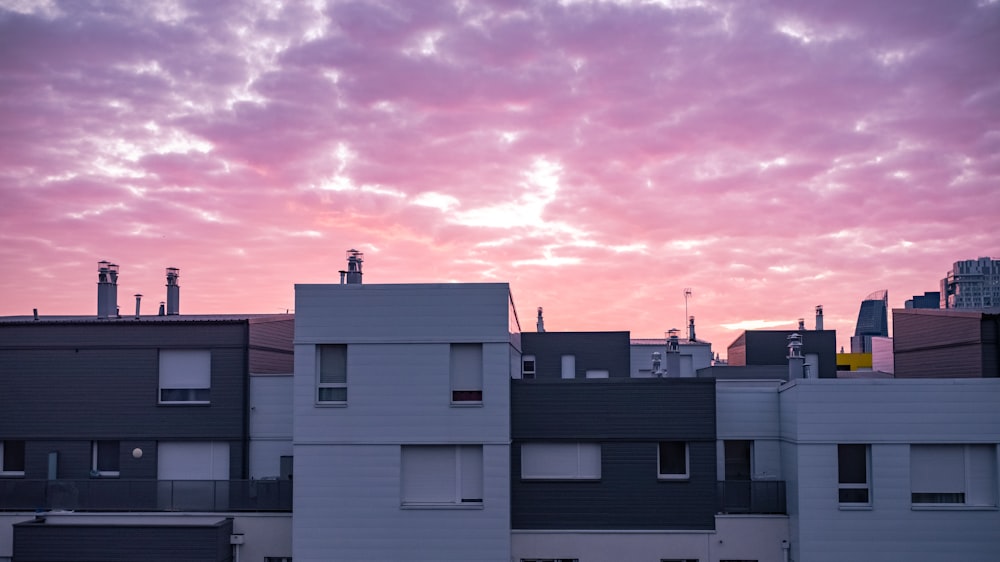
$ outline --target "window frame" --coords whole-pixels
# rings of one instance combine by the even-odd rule
[[[538,441],[536,442],[525,442],[520,445],[520,453],[521,461],[519,471],[521,480],[526,481],[600,481],[603,473],[603,448],[600,442],[585,441],[568,443]],[[551,446],[574,446],[576,459],[575,474],[558,474],[546,475],[526,474],[524,469],[525,453],[525,448]],[[584,473],[580,470],[584,467],[584,447],[595,447],[597,458],[597,474]]]
[[[537,361],[535,355],[523,355],[521,358],[521,365],[522,369],[521,373],[522,379],[535,379],[537,372]],[[530,363],[530,371],[528,368],[528,363]]]
[[[484,377],[483,344],[476,342],[449,344],[449,382],[450,402],[451,406],[483,406],[483,381]],[[460,352],[461,349],[478,349],[473,355],[478,355],[478,365],[472,368],[478,368],[478,372],[472,374],[478,377],[477,384],[468,385],[470,388],[460,388],[456,381],[466,378],[464,369],[463,364],[467,358],[463,356],[467,352]],[[456,362],[456,355],[460,356]],[[472,386],[479,386],[473,389]]]
[[[485,495],[485,479],[484,452],[482,444],[422,444],[416,445],[402,444],[400,448],[400,509],[482,509],[484,505],[484,498],[463,498],[464,486],[468,481],[463,476],[477,467],[463,468],[463,450],[475,454],[478,450],[478,470],[478,484],[480,496]],[[406,449],[430,448],[451,449],[452,453],[452,459],[455,464],[455,480],[453,490],[454,494],[451,498],[434,501],[419,501],[407,500],[406,496],[405,475],[405,465]]]
[[[109,478],[115,478],[120,476],[120,465],[121,445],[119,440],[95,440],[91,442],[91,477]],[[99,468],[102,463],[101,461],[104,457],[100,454],[102,444],[114,444],[114,448],[116,453],[113,457],[113,463],[117,470],[102,470]]]
[[[657,443],[657,479],[661,481],[681,481],[690,479],[690,450],[688,441],[680,441],[675,440],[671,441],[661,441]],[[679,443],[684,445],[684,457],[685,471],[683,474],[677,473],[663,473],[662,461],[663,445],[670,443]]]
[[[994,444],[986,443],[973,444],[965,443],[941,443],[937,444],[921,443],[910,445],[910,475],[911,509],[916,510],[948,510],[952,509],[971,510],[996,510],[1000,505],[998,498],[997,465],[996,456],[998,447]],[[960,449],[963,464],[961,477],[962,491],[936,492],[914,492],[914,478],[913,451],[914,447],[943,447]],[[990,484],[990,490],[980,490],[975,486],[973,473],[977,469],[986,469]],[[934,501],[915,501],[917,494],[925,496],[938,496],[961,495],[961,502]],[[973,457],[973,450],[980,447],[984,448],[984,458],[989,459],[990,466],[971,466],[978,463]],[[983,491],[987,491],[993,493],[988,503],[976,503],[975,498]]]
[[[5,477],[24,477],[25,473],[26,457],[26,442],[23,440],[0,440],[0,478]],[[18,443],[21,453],[19,461],[20,470],[6,470],[6,465],[7,455],[11,447],[9,444]]]
[[[176,406],[181,405],[211,405],[212,359],[212,349],[158,349],[158,384],[157,401],[158,405]],[[164,354],[170,355],[174,353],[196,353],[200,355],[207,355],[208,367],[208,377],[207,386],[186,387],[164,386]],[[183,393],[184,399],[164,399],[164,391],[171,393]],[[168,382],[167,384],[177,384]]]
[[[348,405],[348,387],[349,375],[348,368],[350,351],[348,344],[327,343],[315,345],[315,385],[314,404],[318,406],[324,406],[343,407]],[[342,349],[343,359],[343,382],[322,382],[323,374],[323,362],[322,357],[324,348],[334,348],[334,347]],[[336,399],[324,400],[322,397],[324,389],[343,389],[343,399]]]
[[[837,463],[838,505],[842,508],[869,508],[873,505],[872,478],[871,444],[849,443],[844,444],[837,444]],[[851,482],[843,482],[841,471],[841,448],[847,451],[846,447],[864,447],[865,475],[865,482],[861,483]],[[867,499],[864,501],[844,501],[842,493],[846,491],[849,492],[855,490],[865,490]]]

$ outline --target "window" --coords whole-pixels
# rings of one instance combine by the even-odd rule
[[[536,373],[536,369],[535,356],[531,355],[527,355],[522,357],[522,378],[529,379],[535,378]]]
[[[25,442],[18,440],[5,440],[0,442],[0,472],[0,476],[24,476],[25,464]]]
[[[119,441],[92,441],[92,450],[91,476],[104,476],[115,477],[119,476],[120,460],[120,448]]]
[[[158,442],[157,447],[157,478],[161,480],[230,480],[230,452],[229,443],[223,442]]]
[[[997,496],[996,445],[910,445],[911,486],[911,500],[914,505],[997,506]]]
[[[585,373],[585,378],[590,379],[605,379],[609,378],[609,370],[587,370]]]
[[[752,459],[753,441],[749,440],[724,440],[725,481],[747,481],[752,479]]]
[[[575,366],[575,355],[563,355],[561,358],[561,379],[573,379],[576,377]]]
[[[159,402],[163,404],[206,404],[210,402],[211,370],[211,350],[159,350]]]
[[[483,378],[483,353],[482,344],[450,344],[450,365],[451,399],[452,403],[470,403],[481,404],[483,396],[482,390]]]
[[[840,504],[850,504],[871,505],[870,486],[870,445],[862,444],[839,444],[838,449],[838,500]]]
[[[521,447],[521,479],[566,480],[599,480],[601,476],[601,445],[596,443],[523,443]]]
[[[321,403],[346,403],[347,399],[347,346],[342,344],[318,345],[317,358],[319,364],[318,375],[317,401]]]
[[[401,483],[402,495],[401,502],[403,506],[447,507],[452,506],[481,506],[483,501],[483,449],[481,445],[402,445],[401,450]]]
[[[689,478],[689,464],[687,443],[679,441],[659,442],[658,453],[658,479],[685,479]]]

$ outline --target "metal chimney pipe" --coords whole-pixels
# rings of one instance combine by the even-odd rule
[[[164,316],[165,314],[165,302],[161,301],[159,304],[158,316]]]
[[[110,285],[108,289],[109,293],[107,316],[118,316],[117,312],[118,308],[117,297],[117,283],[119,272],[119,265],[112,263],[108,265]]]
[[[179,269],[174,267],[168,267],[166,270],[166,286],[167,290],[166,311],[166,315],[179,315],[179,287],[178,283],[179,273]]]
[[[799,318],[798,321],[798,330],[803,331],[805,331],[805,327],[804,318]]]
[[[135,294],[136,303],[135,314],[135,319],[140,319],[140,307],[142,294]]]
[[[543,316],[543,308],[538,306],[537,312],[536,331],[541,333],[545,332]]]
[[[364,254],[354,249],[349,249],[347,253],[348,268],[346,272],[346,284],[362,284],[362,266]]]
[[[823,317],[823,305],[816,305],[816,331],[820,331],[824,330]]]
[[[695,317],[690,315],[689,320],[689,341],[696,341],[695,328]]]
[[[805,359],[801,353],[802,341],[802,335],[795,333],[788,336],[788,377],[790,381],[795,379],[804,378]]]
[[[98,264],[98,284],[97,307],[97,319],[104,319],[108,317],[110,310],[114,310],[110,306],[110,274],[109,270],[110,262],[102,260]]]
[[[39,321],[38,309],[34,307],[33,312],[33,317],[34,321]]]

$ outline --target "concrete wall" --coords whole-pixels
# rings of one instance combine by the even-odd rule
[[[788,481],[788,496],[793,560],[822,562],[855,559],[901,559],[921,561],[951,560],[978,561],[995,560],[1000,547],[1000,511],[995,508],[942,507],[938,509],[912,506],[910,495],[910,445],[915,443],[1000,444],[1000,381],[980,379],[951,380],[847,379],[835,381],[811,380],[788,383],[780,392],[783,473]],[[843,443],[871,444],[871,508],[841,507],[838,502],[837,445]]]
[[[689,532],[612,532],[562,531],[526,531],[516,530],[512,532],[512,560],[543,558],[573,558],[583,562],[657,561],[663,559],[694,559],[703,562],[717,562],[721,560],[758,560],[762,562],[781,562],[783,553],[780,541],[788,539],[788,518],[781,516],[716,516],[715,531]]]
[[[443,285],[296,285],[295,372],[293,393],[295,473],[294,556],[297,562],[316,560],[507,560],[510,555],[510,450],[510,381],[513,351],[509,289],[506,284],[451,284]],[[420,507],[401,505],[401,446],[418,444],[483,445],[483,504]],[[451,404],[450,343],[482,343],[483,397],[481,405]],[[347,344],[347,402],[339,405],[316,404],[316,345]]]

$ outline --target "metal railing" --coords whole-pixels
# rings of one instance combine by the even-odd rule
[[[787,514],[786,501],[786,487],[784,481],[749,481],[728,480],[717,482],[718,513],[729,514]]]
[[[286,512],[292,510],[292,480],[138,480],[101,478],[97,479],[68,480],[0,479],[0,511],[49,510],[93,511],[179,511],[202,512]]]

